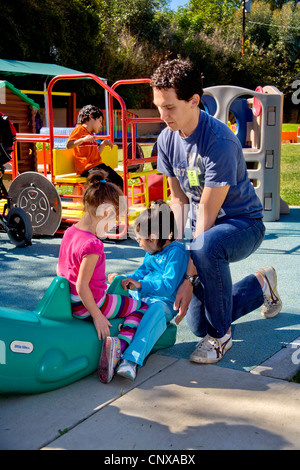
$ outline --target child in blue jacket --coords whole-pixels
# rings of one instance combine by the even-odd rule
[[[167,323],[178,313],[173,308],[177,290],[183,280],[189,260],[189,252],[182,243],[175,240],[175,222],[174,215],[168,204],[158,200],[155,206],[145,210],[137,219],[135,225],[135,233],[137,242],[146,252],[143,264],[126,278],[122,280],[122,286],[125,290],[130,289],[130,295],[145,302],[150,306],[156,302],[158,308],[149,310],[149,315],[145,314],[139,325],[132,343],[126,350],[116,371],[118,375],[134,380],[136,376],[137,365],[142,366],[145,359],[159,338],[167,328]],[[109,282],[118,274],[114,273],[109,276]]]

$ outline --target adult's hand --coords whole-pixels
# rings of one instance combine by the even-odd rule
[[[180,286],[177,292],[176,298],[174,304],[174,310],[179,310],[179,311],[175,319],[175,323],[178,325],[186,315],[193,293],[193,287],[190,281],[188,280],[184,280]]]

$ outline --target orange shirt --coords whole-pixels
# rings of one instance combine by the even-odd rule
[[[100,155],[96,139],[93,141],[84,143],[72,149],[73,151],[75,167],[77,174],[81,175],[84,171],[94,167],[102,163],[101,155]],[[68,142],[80,139],[86,135],[94,135],[87,130],[85,126],[78,124],[71,133],[68,139]]]

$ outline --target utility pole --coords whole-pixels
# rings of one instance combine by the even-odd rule
[[[245,0],[242,0],[242,55],[244,55],[244,51],[245,33]]]
[[[246,13],[250,13],[251,11],[251,0],[242,0],[242,55],[244,55],[244,51],[245,35],[245,21]]]

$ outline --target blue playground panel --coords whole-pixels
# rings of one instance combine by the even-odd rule
[[[237,128],[236,135],[239,139],[243,148],[247,147],[246,143],[247,129],[247,122],[253,122],[253,116],[252,109],[248,107],[246,98],[236,98],[230,106],[229,111],[234,115],[237,124]],[[209,114],[213,116],[215,115],[217,109],[217,105],[215,99],[210,95],[203,95],[202,100],[205,110]]]

